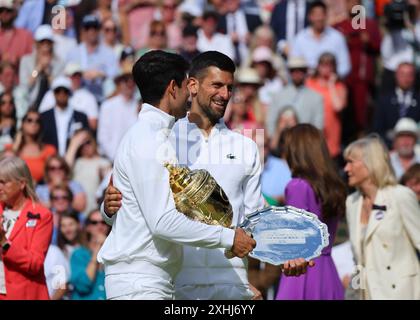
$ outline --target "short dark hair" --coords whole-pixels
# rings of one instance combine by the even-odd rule
[[[311,13],[313,10],[314,9],[318,7],[322,8],[325,13],[327,11],[327,7],[325,3],[322,1],[315,1],[311,3],[308,10],[308,13]]]
[[[204,71],[208,68],[213,66],[218,68],[221,70],[229,72],[234,74],[236,67],[234,61],[226,55],[220,52],[216,51],[207,51],[198,55],[192,60],[191,67],[189,74],[189,76],[197,78],[201,77]]]
[[[164,95],[165,91],[171,80],[175,81],[178,87],[181,87],[184,80],[186,78],[189,67],[189,63],[181,56],[177,54],[165,52],[160,50],[154,50],[146,53],[135,63],[132,70],[132,74],[135,82],[140,91],[143,102],[154,105],[160,102]]]

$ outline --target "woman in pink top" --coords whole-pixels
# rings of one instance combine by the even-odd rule
[[[325,53],[320,56],[314,76],[308,79],[306,85],[323,96],[324,104],[324,133],[330,154],[334,158],[340,155],[341,149],[341,139],[342,125],[340,117],[340,112],[347,106],[347,90],[344,84],[337,79],[337,65],[335,56],[330,53]]]

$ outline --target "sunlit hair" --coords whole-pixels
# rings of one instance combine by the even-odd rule
[[[33,201],[31,202],[37,202],[39,201],[34,189],[33,179],[29,169],[25,162],[21,159],[15,156],[5,156],[0,159],[0,179],[7,181],[24,181],[25,185],[23,192],[24,197]]]
[[[388,150],[381,138],[376,134],[370,134],[368,136],[355,141],[349,145],[347,147],[344,151],[344,158],[346,159],[353,156],[362,161],[368,170],[372,183],[379,188],[383,188],[389,186],[396,185],[397,181],[395,174],[390,162],[390,159]]]
[[[326,142],[321,131],[310,124],[299,124],[284,131],[282,139],[282,144],[284,155],[292,173],[292,177],[305,179],[312,187],[322,207],[322,215],[324,219],[327,219],[344,214],[345,210],[346,188],[345,184],[339,176],[335,165],[329,154]]]
[[[404,185],[407,185],[408,181],[413,180],[417,183],[418,182],[420,182],[420,163],[415,163],[407,169],[407,170],[403,175],[400,180],[400,183]]]

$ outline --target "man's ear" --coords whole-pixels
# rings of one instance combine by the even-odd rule
[[[168,87],[168,92],[171,97],[175,99],[176,99],[176,90],[175,88],[177,85],[175,81],[175,80],[172,79],[169,84]]]
[[[193,77],[189,77],[188,79],[187,86],[191,96],[193,96],[197,95],[199,83],[198,79]]]

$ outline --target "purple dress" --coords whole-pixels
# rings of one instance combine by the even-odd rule
[[[331,249],[335,236],[338,223],[338,218],[333,218],[327,223],[329,234],[329,245],[322,250],[322,255],[314,260],[316,266],[307,268],[307,273],[298,277],[292,277],[282,276],[281,278],[276,300],[344,300],[344,290],[331,255]],[[306,180],[298,178],[293,178],[288,184],[285,192],[286,204],[309,211],[317,215],[320,220],[325,223],[321,216],[321,207],[311,186]]]

